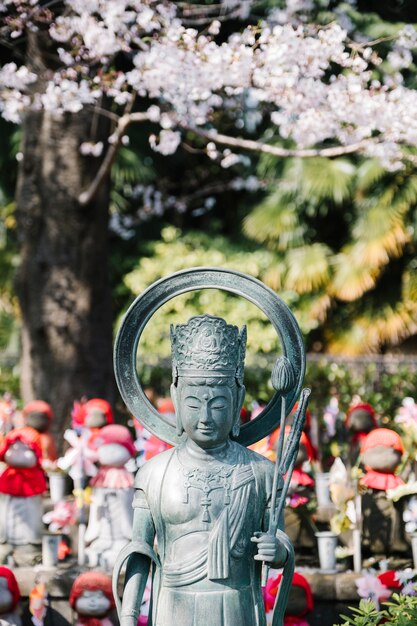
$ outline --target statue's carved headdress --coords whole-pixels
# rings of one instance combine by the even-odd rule
[[[239,331],[237,326],[227,324],[222,318],[208,315],[194,316],[185,324],[180,324],[176,326],[171,325],[171,336],[173,379],[175,383],[179,377],[202,377],[208,374],[217,377],[234,377],[240,384],[243,382],[244,362],[246,347],[246,325]]]

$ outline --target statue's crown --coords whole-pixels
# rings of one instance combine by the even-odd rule
[[[236,378],[239,382],[243,381],[244,362],[246,347],[246,325],[239,331],[237,326],[227,324],[224,319],[208,315],[194,316],[186,323],[175,326],[171,325],[171,335],[173,378],[175,382],[179,376],[200,377],[208,373],[215,376]]]

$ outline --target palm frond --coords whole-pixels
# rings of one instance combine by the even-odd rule
[[[331,307],[332,301],[331,297],[326,293],[322,293],[310,299],[309,306],[309,317],[314,320],[322,324],[326,319],[329,308]]]
[[[334,269],[334,274],[329,287],[329,293],[341,300],[348,302],[353,301],[360,297],[367,291],[375,286],[379,272],[378,267],[365,265],[362,260],[356,255],[346,251],[340,253],[334,257],[333,261]]]
[[[328,282],[330,275],[330,267],[329,262],[331,251],[329,247],[321,243],[316,243],[311,245],[307,245],[289,250],[286,257],[288,269],[285,279],[285,288],[293,290],[300,294],[305,293],[319,289]]]
[[[362,263],[377,268],[387,264],[390,258],[401,256],[404,246],[410,241],[410,234],[405,219],[411,207],[410,202],[414,197],[413,184],[407,184],[408,192],[403,188],[399,189],[395,183],[386,188],[377,196],[373,195],[360,199],[357,204],[359,216],[352,228],[352,238],[356,242],[352,244],[351,253],[357,256]]]
[[[395,308],[388,306],[384,306],[379,316],[375,321],[375,330],[380,346],[387,343],[394,345],[413,334],[417,333],[417,306],[409,307],[401,302]]]
[[[357,356],[372,351],[367,340],[369,325],[368,321],[362,318],[358,318],[353,320],[351,324],[346,328],[337,327],[325,333],[326,341],[326,348],[328,353],[338,355],[343,355],[347,357]]]
[[[361,193],[367,191],[383,178],[386,174],[386,170],[382,165],[380,161],[375,159],[367,159],[359,165],[356,171],[355,186],[355,191]]]
[[[334,354],[342,354],[350,356],[376,352],[384,345],[396,345],[408,337],[417,333],[417,303],[406,303],[399,301],[395,306],[386,305],[376,311],[369,311],[365,314],[353,318],[348,327],[327,332],[328,346],[328,351]]]
[[[284,179],[294,192],[299,192],[304,199],[309,200],[313,199],[317,202],[329,200],[339,204],[351,196],[352,188],[355,172],[355,166],[347,159],[338,159],[312,158],[310,159],[292,159],[289,163],[284,175]]]
[[[410,236],[404,224],[393,224],[389,230],[379,233],[376,231],[370,232],[368,237],[360,240],[350,246],[350,256],[356,257],[357,261],[362,264],[377,269],[387,264],[391,258],[400,256],[404,247],[410,240]]]
[[[402,281],[402,297],[405,303],[416,303],[417,307],[417,264],[414,259],[406,268],[403,274]]]
[[[286,263],[282,260],[280,260],[270,266],[263,276],[263,280],[265,284],[275,291],[282,291],[284,283],[284,279],[286,272],[287,268]]]
[[[125,185],[132,185],[142,183],[142,184],[150,182],[154,176],[152,169],[145,164],[142,157],[133,150],[125,146],[119,148],[116,160],[112,167],[111,174],[112,181],[114,186],[120,189]]]
[[[303,243],[303,237],[305,230],[305,225],[300,224],[297,208],[294,202],[282,196],[281,190],[276,190],[270,195],[249,214],[245,219],[243,225],[244,233],[249,237],[261,243],[269,244],[270,247],[281,251]]]
[[[302,295],[293,306],[294,313],[303,332],[308,333],[317,328],[325,322],[330,307],[332,302],[331,298],[326,293],[319,291],[318,293]]]

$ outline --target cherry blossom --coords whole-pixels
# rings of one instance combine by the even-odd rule
[[[103,142],[99,142],[95,143],[91,142],[83,142],[80,147],[80,153],[83,155],[91,155],[95,157],[99,157],[102,153],[103,149]]]
[[[173,154],[176,150],[181,141],[181,134],[177,131],[165,130],[161,130],[158,138],[154,135],[150,135],[149,141],[151,146],[155,151],[165,155]]]
[[[404,26],[392,43],[384,65],[371,43],[359,35],[354,42],[349,32],[350,26],[336,10],[334,22],[322,26],[311,23],[315,3],[310,0],[289,0],[283,9],[274,9],[264,21],[254,26],[244,26],[225,39],[222,35],[223,19],[229,15],[247,20],[252,3],[227,0],[211,7],[206,29],[193,28],[181,15],[177,3],[151,0],[63,0],[58,10],[52,2],[44,6],[37,0],[1,0],[0,11],[6,15],[0,34],[17,42],[27,30],[45,29],[56,46],[59,66],[36,77],[29,66],[7,63],[0,72],[1,115],[16,124],[28,108],[42,108],[54,114],[76,113],[85,107],[101,108],[103,97],[110,103],[116,127],[109,133],[112,145],[103,147],[103,153],[116,149],[131,122],[148,120],[161,127],[152,131],[150,145],[163,155],[172,154],[179,147],[184,130],[208,137],[206,152],[210,158],[222,158],[225,168],[236,161],[235,150],[221,156],[218,145],[259,149],[268,145],[260,141],[251,143],[242,138],[229,138],[217,131],[221,119],[227,118],[237,128],[255,134],[261,122],[271,122],[275,141],[289,140],[295,148],[281,149],[281,155],[311,156],[321,154],[329,156],[356,151],[380,159],[386,167],[399,168],[407,157],[404,147],[417,147],[417,91],[405,86],[403,72],[410,67],[417,44],[417,33],[411,25]],[[217,17],[212,9],[216,5],[221,8]],[[242,115],[242,109],[251,111],[251,115]],[[378,68],[379,80],[374,79]]]

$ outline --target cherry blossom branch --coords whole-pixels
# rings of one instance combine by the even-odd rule
[[[322,157],[334,157],[361,152],[372,144],[379,143],[379,139],[369,139],[343,146],[335,146],[327,148],[307,149],[289,149],[264,143],[259,141],[233,137],[219,133],[213,129],[209,131],[192,126],[184,126],[183,128],[209,141],[229,147],[244,149],[273,155],[279,157],[288,158],[299,157],[303,158]]]
[[[117,151],[124,135],[129,125],[134,122],[141,122],[148,121],[149,118],[147,113],[136,112],[134,113],[127,113],[120,117],[115,130],[112,136],[113,141],[109,147],[106,154],[96,175],[90,186],[79,195],[78,201],[81,206],[85,206],[89,204],[94,197],[103,181],[109,172],[117,154]]]
[[[301,158],[324,157],[331,158],[360,152],[366,149],[372,143],[379,143],[378,139],[369,139],[343,146],[335,146],[327,148],[307,149],[289,149],[272,145],[259,141],[225,135],[212,129],[208,131],[194,126],[183,125],[182,128],[191,132],[211,142],[225,146],[257,152],[264,153],[283,158],[292,158],[297,157]],[[116,128],[112,136],[113,140],[101,164],[96,176],[88,188],[79,195],[78,200],[81,206],[86,206],[94,197],[103,181],[108,174],[115,159],[119,146],[128,127],[132,123],[149,121],[149,113],[139,112],[131,113],[127,112],[118,119]]]

